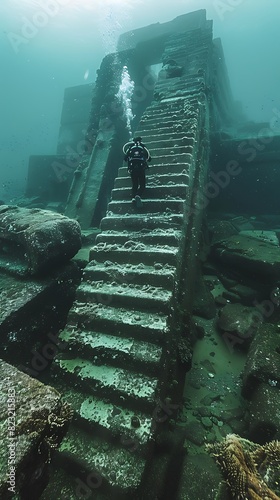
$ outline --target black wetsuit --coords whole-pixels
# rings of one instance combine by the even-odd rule
[[[146,170],[148,167],[148,161],[150,161],[150,154],[149,152],[143,143],[132,143],[128,149],[126,153],[124,158],[128,165],[128,171],[130,172],[132,181],[132,199],[137,195],[141,197],[145,189],[146,185]]]

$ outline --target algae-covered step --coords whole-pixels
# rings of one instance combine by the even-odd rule
[[[150,377],[145,375],[133,373],[131,371],[106,365],[97,366],[91,361],[79,358],[69,359],[72,353],[68,353],[68,359],[57,359],[54,363],[54,368],[61,376],[65,376],[65,379],[77,384],[77,386],[86,392],[90,391],[94,394],[103,398],[109,398],[109,400],[117,404],[127,404],[131,408],[145,410],[153,409],[155,405],[155,401],[158,382],[158,378]]]
[[[108,498],[129,498],[133,498],[135,491],[140,485],[145,466],[145,460],[131,450],[131,443],[113,443],[105,442],[98,438],[72,426],[71,430],[67,435],[59,449],[59,453],[61,456],[61,462],[64,463],[68,461],[72,461],[72,473],[75,477],[82,468],[92,475],[92,484],[95,484],[94,494],[98,495],[104,489],[108,494]],[[95,483],[93,480],[93,475],[95,478]]]
[[[185,187],[189,186],[189,168],[185,165],[176,168],[175,163],[173,168],[164,166],[156,167],[148,171],[146,180],[147,188],[154,185],[158,186],[179,187],[185,186]],[[117,189],[128,187],[131,189],[131,178],[125,170],[120,172],[120,176],[115,179],[114,187]],[[157,171],[160,168],[162,171],[160,176]]]
[[[77,425],[91,435],[100,435],[104,441],[110,441],[118,439],[123,442],[130,440],[130,444],[133,445],[134,451],[142,455],[147,453],[154,436],[154,430],[157,416],[160,406],[155,404],[155,407],[153,411],[144,412],[136,409],[130,409],[119,404],[95,396],[91,393],[87,393],[79,392],[72,387],[71,388],[54,377],[53,382],[61,393],[63,393],[62,400],[70,404],[74,411],[73,422],[77,422]]]
[[[113,230],[125,230],[138,231],[142,229],[149,230],[157,228],[164,228],[168,229],[173,228],[177,228],[178,229],[182,227],[183,219],[183,214],[174,214],[169,211],[165,213],[149,215],[140,213],[120,215],[118,214],[107,213],[106,217],[102,220],[100,225],[102,231]]]
[[[68,319],[67,328],[76,327],[81,328],[94,329],[111,334],[125,336],[138,339],[147,340],[161,344],[165,341],[167,330],[166,316],[164,313],[147,311],[133,310],[120,307],[116,308],[108,305],[100,304],[90,304],[76,301],[70,311]]]
[[[94,260],[101,262],[109,260],[113,262],[128,264],[128,263],[137,265],[144,262],[145,265],[166,264],[171,266],[175,266],[178,249],[177,247],[166,245],[146,245],[142,243],[136,243],[128,247],[128,248],[123,245],[112,245],[104,243],[99,243],[90,249],[90,260]]]
[[[186,197],[187,185],[179,184],[181,185],[162,185],[152,184],[151,181],[147,185],[145,191],[145,198],[143,199],[149,200],[162,198],[163,199],[168,199],[169,196],[176,199],[180,198],[184,200]],[[112,200],[131,200],[131,187],[121,187],[113,189],[112,194]]]
[[[128,284],[131,283],[137,285],[161,287],[170,290],[173,288],[175,272],[176,270],[174,266],[158,264],[153,266],[148,266],[142,263],[135,266],[128,264],[122,265],[108,261],[100,262],[91,261],[85,269],[84,268],[83,280],[89,283],[91,282],[93,287],[96,281],[110,282],[113,285],[124,283]],[[119,236],[122,242],[122,236],[127,237],[118,233],[116,235],[108,234],[108,239],[106,238],[102,241],[115,241]],[[125,245],[133,244],[133,239],[127,241]],[[175,238],[175,236],[170,235],[171,238]]]
[[[91,396],[83,400],[79,410],[79,415],[81,420],[80,427],[83,421],[89,430],[90,428],[97,429],[102,428],[102,432],[109,436],[117,438],[122,442],[130,442],[130,446],[133,447],[134,451],[141,455],[147,453],[153,436],[155,421],[153,413],[148,414],[140,411],[131,410],[115,404],[109,403],[100,399]]]
[[[154,375],[159,372],[162,353],[162,348],[154,343],[108,334],[80,328],[71,328],[63,331],[60,335],[60,341],[67,343],[67,347],[73,357],[77,356],[92,360],[97,364],[109,364],[116,367],[129,367],[132,371],[136,371],[150,375]]]
[[[166,212],[166,210],[173,213],[183,213],[184,204],[184,200],[180,198],[173,200],[159,198],[157,199],[148,199],[142,198],[142,206],[138,208],[131,203],[131,199],[123,201],[111,201],[108,205],[108,212],[118,214],[135,213],[137,209],[141,213],[157,215]]]
[[[135,308],[153,310],[168,313],[172,296],[172,291],[169,291],[162,288],[148,285],[120,284],[112,284],[101,281],[98,281],[93,284],[83,283],[79,286],[76,295],[79,301],[108,304],[108,305],[117,307],[119,306],[131,309]]]

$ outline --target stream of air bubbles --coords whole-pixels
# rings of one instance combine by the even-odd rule
[[[132,110],[132,97],[134,89],[134,81],[131,80],[128,70],[126,66],[124,66],[122,72],[121,79],[121,83],[118,92],[116,96],[119,102],[122,104],[124,117],[126,121],[126,125],[130,135],[132,134],[131,123],[134,117]]]

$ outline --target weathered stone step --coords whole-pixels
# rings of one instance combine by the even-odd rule
[[[111,334],[125,336],[129,333],[130,337],[144,340],[148,340],[154,343],[162,344],[164,340],[166,331],[166,316],[158,312],[145,312],[137,310],[131,311],[130,309],[116,308],[101,303],[89,304],[80,303],[76,301],[70,311],[68,319],[67,328],[76,327],[81,328],[94,329]]]
[[[145,117],[147,113],[151,113],[155,115],[159,114],[163,112],[179,112],[183,109],[185,109],[186,105],[191,105],[194,107],[198,107],[198,100],[197,96],[190,96],[187,100],[179,96],[173,96],[168,99],[161,100],[158,104],[152,104],[148,109],[148,110],[143,117]],[[194,77],[188,76],[190,82],[192,82],[197,76]],[[186,84],[188,83],[186,80]]]
[[[186,199],[186,192],[189,186],[180,184],[182,185],[148,185],[145,190],[144,197],[146,199],[162,199],[175,198],[179,197],[182,199]],[[131,201],[131,187],[119,187],[121,188],[116,188],[112,190],[112,200],[127,200]]]
[[[167,267],[156,269],[151,266],[147,266],[143,263],[137,266],[132,266],[128,264],[124,265],[98,263],[94,261],[91,261],[84,270],[83,280],[88,282],[91,281],[101,281],[101,280],[112,283],[131,283],[139,285],[152,285],[165,288],[169,290],[172,290],[175,271],[175,267]],[[105,238],[106,234],[104,232],[102,241],[106,243],[123,243],[122,238],[124,236],[117,232],[116,235],[108,234],[108,239]],[[133,243],[133,236],[131,233],[128,243]],[[119,235],[119,241],[117,236],[117,235]],[[97,241],[98,244],[101,241]],[[137,237],[136,235],[134,241]]]
[[[161,130],[165,131],[175,129],[178,124],[178,117],[173,119],[165,120],[159,123],[159,119],[155,118],[152,118],[148,121],[140,121],[138,128],[139,134],[142,138],[142,131],[154,131],[154,129]],[[187,130],[189,129],[194,121],[196,121],[197,112],[193,111],[185,114],[184,119],[182,114],[180,118],[179,123]],[[183,88],[180,92],[186,92]]]
[[[154,152],[159,150],[162,149],[166,150],[167,148],[172,149],[175,147],[194,146],[195,144],[195,138],[191,135],[181,133],[179,138],[177,133],[174,137],[170,137],[163,138],[159,136],[156,139],[158,140],[149,140],[149,150]]]
[[[195,134],[189,131],[185,131],[184,132],[183,127],[179,130],[175,130],[173,129],[169,131],[165,130],[160,133],[157,132],[157,130],[148,131],[142,130],[141,135],[143,141],[149,149],[151,143],[155,143],[161,141],[167,141],[169,140],[173,142],[173,141],[180,140],[184,137],[186,136],[187,137],[191,139],[189,140],[196,140],[196,138]]]
[[[114,405],[90,396],[84,400],[80,407],[79,412],[80,417],[89,427],[98,430],[101,426],[104,436],[104,430],[108,436],[118,437],[122,443],[130,441],[130,446],[134,445],[132,450],[143,455],[147,450],[147,445],[149,445],[154,425],[153,416],[137,411],[132,411],[126,408],[124,409],[120,406]]]
[[[179,243],[181,232],[173,229],[156,229],[151,231],[145,230],[140,231],[136,232],[127,232],[124,228],[124,230],[120,232],[116,231],[109,231],[100,233],[96,239],[96,244],[103,242],[111,244],[124,245],[128,248],[131,246],[131,242],[138,242],[151,245],[164,245],[177,246]],[[148,270],[151,272],[151,269]]]
[[[127,370],[106,365],[96,365],[90,361],[80,358],[69,359],[54,359],[54,368],[58,374],[71,384],[74,384],[83,391],[88,392],[103,399],[108,399],[114,404],[128,405],[130,409],[137,409],[145,412],[153,409],[155,405],[156,393],[158,381],[157,378],[131,372]]]
[[[112,285],[101,281],[96,283],[95,281],[93,285],[86,283],[81,283],[76,292],[77,300],[88,303],[92,302],[94,303],[99,302],[110,305],[112,307],[126,307],[129,309],[147,309],[167,313],[169,310],[170,301],[172,294],[171,292],[160,287],[155,287],[148,285],[119,284]]]
[[[187,117],[185,111],[185,109],[182,105],[180,108],[174,109],[161,109],[155,110],[149,109],[146,114],[147,115],[143,116],[140,122],[142,124],[148,125],[156,120],[157,120],[158,124],[165,121],[169,122],[173,122],[175,120],[185,120]]]
[[[121,215],[108,215],[101,220],[100,226],[102,231],[112,230],[119,231],[125,230],[138,231],[144,229],[148,230],[152,230],[157,228],[162,229],[172,229],[172,228],[176,229],[181,228],[183,220],[183,214],[172,214],[172,213],[149,216],[145,214],[137,214],[137,215],[133,214],[134,215],[126,214],[125,216]]]
[[[124,367],[128,368],[132,371],[154,376],[159,373],[159,365],[162,353],[162,347],[152,343],[125,337],[120,337],[90,330],[82,329],[84,330],[71,328],[71,330],[67,329],[60,334],[60,339],[67,343],[67,347],[71,350],[71,356],[76,357],[81,357],[88,360],[93,360],[96,365],[108,365],[116,367]],[[61,357],[63,360],[63,353]]]
[[[170,176],[169,178],[171,181],[173,175],[189,175],[189,169],[193,156],[189,155],[184,163],[175,162],[173,157],[169,164],[165,164],[161,163],[161,164],[154,165],[154,161],[153,159],[146,172],[148,178],[153,176],[157,176],[160,182],[161,176],[166,175]],[[118,174],[121,177],[128,177],[130,180],[130,176],[127,170],[127,166],[119,167]]]
[[[165,264],[172,266],[176,266],[176,257],[178,249],[177,247],[172,247],[165,245],[158,245],[155,247],[151,245],[145,245],[142,243],[136,243],[128,249],[123,246],[115,245],[107,245],[103,243],[99,243],[90,249],[89,256],[89,260],[96,260],[99,262],[103,262],[107,260],[124,264],[139,264],[145,262],[146,265],[154,265],[158,263]]]
[[[179,124],[184,127],[185,132],[186,131],[190,130],[191,125],[195,122],[198,112],[195,106],[191,105],[185,109],[184,114],[180,114],[175,117],[176,113],[170,114],[170,117],[165,119],[164,118],[156,117],[151,116],[149,120],[141,120],[138,126],[137,134],[140,134],[143,139],[142,134],[146,131],[155,132],[155,128],[158,133],[171,133],[175,131],[182,131],[178,127]]]
[[[168,113],[159,113],[159,115],[153,114],[148,115],[143,119],[139,122],[138,128],[140,131],[144,129],[146,130],[154,127],[154,125],[163,129],[173,127],[174,123],[178,122],[185,125],[187,121],[197,116],[198,110],[194,107],[189,107],[189,108],[178,110],[180,111],[175,111]],[[182,85],[179,90],[186,90]]]
[[[158,82],[155,88],[155,95],[159,94],[162,102],[164,98],[170,99],[173,96],[180,97],[185,99],[185,101],[193,100],[197,99],[198,95],[201,91],[200,85],[203,85],[203,80],[199,83],[187,83],[181,82],[178,78],[176,82],[175,77],[171,83],[171,79],[162,80]],[[191,69],[191,71],[197,71],[196,67]],[[199,66],[199,63],[196,64]]]
[[[108,211],[114,214],[132,214],[138,212],[148,214],[162,214],[167,212],[165,211],[176,213],[183,213],[183,206],[184,200],[178,196],[178,199],[168,200],[156,199],[148,200],[142,199],[142,206],[137,209],[136,204],[129,201],[111,201],[108,205]]]
[[[192,154],[188,152],[182,153],[177,153],[175,152],[174,154],[158,155],[154,156],[152,160],[153,164],[153,166],[160,165],[171,165],[175,163],[184,164],[190,164],[192,160]]]
[[[176,88],[175,84],[170,86],[170,79],[168,79],[162,84],[161,88],[155,89],[155,95],[158,95],[162,102],[165,100],[168,101],[175,95],[182,98],[187,102],[191,100],[191,98],[198,100],[202,92],[204,92],[204,88],[201,83],[201,87],[195,88],[192,86],[185,86],[182,88]],[[199,70],[199,63],[197,63],[194,68],[191,69],[191,71],[196,72]]]
[[[79,477],[81,469],[85,471],[84,477],[84,482],[80,480],[76,483],[75,494],[75,498],[100,498],[121,499],[136,498],[138,489],[140,486],[146,463],[145,459],[132,452],[132,445],[126,442],[105,442],[100,437],[90,434],[79,428],[72,425],[66,437],[60,446],[57,458],[58,464],[64,467],[69,466],[72,472],[72,476]]]
[[[133,444],[133,450],[138,454],[145,455],[151,439],[154,429],[155,421],[160,405],[156,406],[152,414],[126,408],[109,402],[93,396],[92,394],[88,394],[76,391],[73,387],[70,388],[60,382],[54,387],[63,394],[62,399],[70,404],[75,413],[74,421],[78,422],[79,428],[98,436],[102,435],[103,439],[110,442],[118,440],[123,443],[129,440],[131,445]]]
[[[173,95],[166,99],[159,101],[158,104],[153,103],[147,110],[143,116],[143,118],[150,114],[157,116],[163,113],[168,113],[172,112],[179,113],[186,108],[186,105],[192,105],[193,107],[198,106],[198,98],[194,95],[190,95],[188,99],[183,98],[179,96],[175,96]],[[185,80],[185,87],[189,84],[192,85],[194,78],[189,78],[189,81]],[[169,85],[170,85],[170,80],[168,81]],[[158,87],[156,84],[156,91]]]
[[[193,145],[183,145],[181,146],[173,145],[173,147],[167,147],[169,148],[161,147],[156,149],[150,147],[150,151],[152,156],[152,158],[157,158],[157,157],[174,155],[183,154],[187,153],[192,154],[193,150]]]
[[[155,186],[159,187],[161,186],[165,187],[180,186],[185,185],[183,186],[188,186],[189,182],[189,177],[187,173],[181,174],[180,172],[179,174],[173,173],[157,175],[155,174],[150,174],[150,170],[148,170],[146,180],[146,189]],[[114,187],[118,189],[126,187],[130,187],[130,193],[131,191],[131,177],[127,175],[128,176],[122,177],[116,177]],[[182,169],[186,172],[186,168]]]

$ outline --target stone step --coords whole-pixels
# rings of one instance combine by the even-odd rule
[[[153,103],[147,108],[145,112],[142,116],[142,119],[145,119],[145,117],[151,115],[149,114],[165,113],[176,112],[174,111],[179,112],[183,109],[184,109],[185,101],[184,99],[178,99],[172,101],[168,103],[164,103],[160,101],[153,101]]]
[[[190,164],[192,160],[192,155],[190,152],[178,153],[175,152],[174,154],[159,155],[152,157],[153,166],[162,165],[170,165],[178,163],[178,164],[182,165]]]
[[[165,93],[167,93],[169,99],[174,96],[184,98],[185,101],[188,101],[192,99],[195,100],[201,90],[200,86],[204,85],[204,81],[197,82],[193,81],[189,82],[185,82],[180,78],[172,78],[158,81],[155,87],[154,94],[157,95],[162,99]],[[190,75],[194,72],[198,70],[199,62],[195,63],[195,65],[191,62],[194,67],[190,68],[192,72],[188,74]],[[184,90],[184,94],[179,92]]]
[[[183,154],[187,153],[192,154],[193,150],[193,145],[183,145],[181,146],[177,145],[173,145],[173,147],[169,147],[167,148],[163,147],[157,148],[152,148],[150,145],[150,150],[152,158],[156,158],[164,156],[177,155]]]
[[[56,461],[60,467],[70,470],[71,476],[79,478],[83,470],[84,481],[80,479],[76,483],[75,494],[74,498],[109,498],[113,499],[136,498],[137,491],[140,486],[146,463],[145,459],[137,454],[132,452],[132,446],[125,442],[105,442],[101,437],[88,433],[76,426],[72,425],[67,434],[60,447],[56,457]]]
[[[96,365],[91,361],[80,358],[70,358],[70,352],[68,359],[54,359],[54,369],[60,378],[64,378],[65,381],[87,393],[91,394],[102,399],[107,399],[113,404],[119,404],[124,407],[127,405],[130,409],[137,409],[143,412],[152,411],[155,405],[157,388],[158,382],[157,378],[135,373],[125,369],[104,365]]]
[[[110,305],[104,305],[101,303],[92,304],[80,303],[76,301],[70,311],[68,318],[67,328],[94,329],[107,333],[126,337],[129,332],[129,337],[141,340],[147,340],[155,343],[162,344],[165,338],[166,330],[166,316],[158,311],[154,313],[150,311],[146,312],[135,310],[133,312],[129,309],[111,307]]]
[[[172,291],[175,271],[175,267],[159,267],[156,269],[151,266],[147,266],[143,263],[137,266],[132,266],[128,264],[124,265],[110,264],[107,261],[105,264],[92,261],[84,268],[83,280],[88,282],[101,281],[113,283],[132,283],[138,285],[152,285],[165,288]],[[107,243],[123,243],[123,235],[119,233],[113,234],[107,234],[108,239],[105,238],[106,234],[105,232],[101,241]],[[137,240],[137,234],[134,239],[131,232],[127,239],[129,243]],[[174,234],[172,243],[174,243]],[[96,243],[100,243],[99,239]]]
[[[151,170],[150,169],[147,171],[146,182],[146,189],[154,186],[161,187],[174,187],[176,186],[181,187],[182,185],[186,187],[189,183],[189,177],[187,173],[181,174],[172,173],[166,174],[157,175],[153,174],[150,174]],[[114,185],[114,189],[118,189],[122,188],[129,187],[131,192],[131,177],[128,175],[123,177],[116,177]],[[186,171],[186,168],[182,169]]]
[[[187,185],[154,185],[149,184],[146,188],[143,196],[145,200],[152,199],[164,199],[175,198],[179,197],[182,199],[186,199],[186,194],[188,187]],[[112,190],[111,194],[114,201],[119,200],[127,200],[131,201],[131,187],[122,187],[120,188],[116,188]]]
[[[186,131],[190,129],[192,124],[196,119],[197,113],[196,111],[188,112],[178,120],[178,117],[173,119],[163,120],[159,122],[159,119],[155,118],[151,118],[149,121],[145,120],[140,122],[138,126],[138,134],[142,137],[142,131],[148,131],[152,132],[156,129],[158,132],[161,130],[166,132],[170,130],[175,129],[176,130],[178,123],[183,126]],[[180,92],[186,92],[183,88]]]
[[[95,243],[97,244],[103,242],[111,244],[124,245],[128,248],[131,244],[131,242],[138,242],[154,246],[159,245],[163,246],[167,245],[172,246],[178,246],[181,236],[181,232],[173,229],[155,229],[151,231],[145,230],[140,231],[136,232],[126,231],[125,229],[122,231],[106,231],[108,232],[103,231],[96,239]],[[147,272],[152,272],[151,268]]]
[[[184,126],[186,131],[187,131],[197,115],[199,111],[196,105],[189,104],[186,100],[186,105],[183,113],[179,113],[175,111],[173,113],[169,113],[165,118],[160,116],[152,115],[148,116],[140,121],[138,127],[137,131],[137,135],[140,134],[142,138],[142,131],[152,131],[156,128],[157,132],[162,130],[163,133],[169,133],[177,129],[176,125],[180,124]]]
[[[115,367],[125,367],[133,372],[137,371],[144,374],[154,376],[159,373],[161,354],[162,356],[162,348],[154,343],[137,340],[132,338],[122,337],[85,329],[84,330],[72,328],[63,331],[60,335],[60,340],[67,343],[67,347],[71,352],[71,356],[78,357],[92,361],[97,365],[109,365]],[[63,353],[60,358],[63,359]]]
[[[144,129],[146,130],[152,128],[156,125],[162,129],[167,128],[173,127],[175,123],[180,122],[178,123],[185,124],[191,119],[197,116],[198,110],[193,106],[192,108],[191,106],[188,108],[168,113],[159,113],[159,115],[153,114],[148,115],[143,119],[141,120],[138,127],[139,131]],[[180,90],[184,90],[183,86]]]
[[[169,140],[173,142],[173,141],[180,140],[185,136],[191,139],[196,140],[196,136],[194,133],[184,129],[181,125],[180,128],[177,123],[177,129],[173,129],[169,131],[165,130],[161,130],[161,133],[158,133],[157,130],[148,131],[142,130],[141,135],[143,141],[149,149],[151,143],[155,143],[161,141]]]
[[[149,140],[149,150],[154,152],[162,149],[166,150],[167,148],[172,149],[173,147],[177,147],[194,146],[195,144],[195,139],[192,135],[184,134],[182,131],[179,138],[178,135],[180,134],[177,134],[172,137],[168,136],[165,138],[160,137],[160,136],[155,139],[157,140]]]
[[[183,214],[175,214],[169,213],[164,215],[162,214],[158,215],[148,216],[144,214],[131,215],[127,214],[125,216],[115,215],[108,215],[101,220],[100,226],[102,231],[114,230],[119,232],[125,230],[138,231],[143,229],[147,230],[162,229],[178,229],[182,227],[183,219]]]
[[[129,309],[146,309],[168,313],[169,310],[172,293],[164,288],[147,285],[138,285],[123,283],[117,283],[114,285],[102,281],[91,284],[82,282],[76,292],[77,301],[91,303],[100,303],[114,307],[125,307]]]
[[[158,176],[159,182],[162,175],[166,175],[170,176],[170,180],[172,180],[171,176],[176,175],[188,175],[190,166],[192,161],[192,156],[187,154],[187,157],[183,163],[172,161],[175,158],[173,157],[169,164],[165,163],[158,164],[154,165],[154,158],[148,168],[146,172],[147,178],[154,176]],[[127,166],[119,167],[118,174],[121,177],[128,177],[130,180],[130,176],[127,170]]]
[[[163,101],[169,101],[174,95],[178,97],[184,98],[187,103],[192,98],[197,101],[203,91],[204,93],[204,87],[202,83],[200,87],[190,86],[176,87],[176,83],[170,84],[170,79],[168,79],[162,83],[160,88],[156,88],[154,94],[159,97]],[[197,72],[199,69],[199,63],[197,63],[194,68],[191,69],[192,72]]]
[[[151,245],[144,245],[141,243],[137,243],[133,246],[131,245],[129,249],[119,245],[107,245],[104,243],[99,243],[91,248],[89,254],[89,260],[95,260],[98,262],[103,262],[108,260],[112,262],[116,262],[120,264],[141,264],[145,262],[145,265],[149,266],[149,265],[168,264],[171,266],[176,266],[177,254],[178,248],[165,245],[158,245],[155,247]]]
[[[151,440],[154,428],[153,416],[137,411],[133,411],[127,408],[123,409],[120,405],[117,406],[91,396],[84,400],[79,409],[79,414],[82,421],[90,428],[97,431],[101,428],[103,434],[107,434],[108,438],[113,435],[115,439],[119,438],[122,443],[129,443],[133,447],[133,451],[139,453],[143,456],[147,454],[147,447],[151,444]]]
[[[111,201],[108,205],[108,212],[114,214],[129,214],[138,213],[155,215],[158,214],[163,214],[167,212],[178,213],[183,213],[184,200],[178,196],[178,199],[169,200],[156,199],[148,200],[142,199],[142,206],[137,209],[136,204],[129,201]]]
[[[158,124],[162,125],[162,122],[171,122],[182,120],[184,121],[187,117],[184,105],[179,108],[173,109],[159,109],[157,110],[149,109],[145,116],[144,115],[139,123],[149,126],[150,123],[156,120]],[[195,110],[195,107],[192,108]]]
[[[150,112],[161,112],[162,110],[167,111],[179,111],[185,108],[186,102],[190,102],[194,105],[198,103],[197,96],[190,96],[187,100],[179,96],[173,95],[167,100],[154,101],[147,111]],[[184,82],[185,86],[192,85],[194,81],[197,81],[197,75],[186,75]],[[159,84],[161,85],[165,83],[170,83],[170,78],[169,81],[161,80],[161,82],[158,81],[155,88],[157,90]]]
[[[160,409],[160,405],[155,406],[154,412],[145,413],[127,408],[117,405],[96,397],[91,394],[79,392],[62,384],[54,380],[54,387],[63,394],[62,400],[69,403],[74,411],[74,422],[78,422],[79,428],[89,432],[91,435],[102,436],[103,439],[110,442],[115,441],[124,442],[130,440],[130,445],[134,444],[133,451],[142,456],[146,454],[150,441],[153,436],[155,421],[157,415],[156,411]]]

